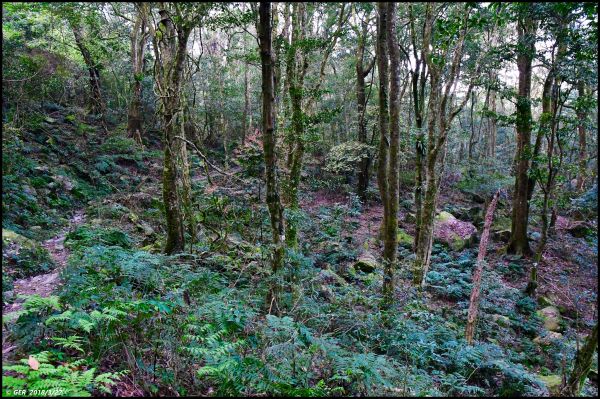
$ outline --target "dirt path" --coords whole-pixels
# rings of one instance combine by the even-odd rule
[[[73,217],[69,221],[69,226],[54,237],[45,241],[42,246],[47,249],[51,257],[57,265],[55,269],[48,273],[21,279],[14,281],[14,296],[23,295],[33,295],[37,294],[44,298],[50,296],[55,289],[59,287],[61,283],[59,275],[66,265],[69,254],[68,250],[64,246],[64,241],[67,234],[77,226],[83,223],[85,219],[84,211],[76,211]],[[24,300],[19,298],[13,303],[8,305],[3,308],[3,319],[11,313],[21,310]],[[2,336],[3,334],[2,352],[3,358],[15,348],[7,339],[8,335],[3,321]]]

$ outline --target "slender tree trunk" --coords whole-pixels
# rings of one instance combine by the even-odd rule
[[[385,3],[379,1],[378,6],[377,52],[376,56],[378,68],[379,82],[379,130],[380,134],[379,149],[379,155],[377,176],[378,186],[383,207],[383,216],[380,231],[380,238],[384,238],[386,228],[389,218],[388,195],[389,189],[387,176],[389,149],[390,143],[388,135],[389,123],[389,106],[388,99],[389,75],[387,37],[388,33],[388,10]]]
[[[128,112],[127,135],[135,140],[139,145],[143,145],[142,140],[143,128],[142,109],[142,85],[144,61],[144,57],[147,34],[146,19],[147,17],[145,4],[139,4],[137,13],[133,28],[130,34],[131,50],[131,57],[133,73],[133,77],[132,92]]]
[[[356,61],[356,71],[357,79],[356,90],[358,118],[358,141],[364,144],[368,144],[367,139],[367,130],[365,117],[367,102],[365,91],[365,79],[374,65],[374,61],[365,69],[363,64],[364,58],[365,45],[368,27],[366,21],[363,21],[361,34],[358,39],[358,45]],[[366,193],[369,183],[369,169],[371,161],[370,153],[367,158],[362,159],[359,164],[359,169],[357,191],[360,198],[364,200],[366,197]]]
[[[577,112],[578,122],[579,156],[578,163],[578,171],[576,189],[580,192],[584,190],[584,186],[587,175],[586,134],[585,124],[586,114],[582,109]],[[583,81],[578,81],[577,86],[579,99],[582,100],[585,98],[585,85]]]
[[[81,27],[75,23],[71,23],[71,27],[74,35],[76,44],[81,53],[87,68],[88,68],[90,89],[90,101],[89,105],[91,110],[94,114],[103,114],[105,109],[104,103],[102,99],[100,81],[100,75],[98,67],[96,63],[93,59],[89,50],[85,44]]]
[[[386,195],[384,205],[387,209],[387,219],[385,224],[383,257],[384,263],[384,273],[383,290],[384,304],[391,304],[393,300],[394,286],[393,278],[396,266],[397,248],[397,242],[399,187],[399,169],[400,103],[400,87],[399,80],[400,70],[399,49],[396,36],[396,3],[380,3],[379,8],[387,7],[387,21],[383,20],[380,28],[387,30],[386,40],[390,62],[390,88],[389,121],[390,125],[389,130],[390,134],[389,153],[387,171]],[[387,22],[387,26],[383,24]]]
[[[248,64],[244,62],[244,104],[242,132],[242,146],[244,145],[246,140],[246,136],[249,130],[249,125],[248,118],[250,111],[249,85],[248,84]]]
[[[479,250],[474,273],[473,274],[473,285],[471,293],[465,335],[466,340],[469,345],[471,345],[473,341],[478,310],[479,302],[481,281],[483,270],[485,266],[485,256],[486,254],[490,228],[493,220],[493,216],[499,195],[499,191],[497,191],[487,209],[482,235],[480,241]]]
[[[157,90],[161,99],[161,111],[164,134],[163,198],[165,206],[165,213],[167,225],[167,237],[164,252],[170,254],[183,251],[185,242],[184,235],[184,216],[191,217],[190,189],[189,168],[185,141],[177,139],[177,135],[185,139],[183,108],[181,97],[184,61],[187,54],[187,42],[192,28],[176,28],[168,13],[164,8],[159,11],[162,18],[153,35],[156,65],[155,69]]]
[[[528,241],[527,232],[529,213],[529,203],[528,199],[529,185],[529,160],[527,156],[527,150],[530,145],[532,119],[531,106],[531,90],[532,62],[535,50],[535,38],[536,24],[530,19],[518,21],[518,43],[522,47],[517,56],[517,63],[519,74],[518,97],[516,109],[517,155],[516,179],[513,200],[511,238],[507,249],[507,253],[522,254],[530,254],[531,252]]]
[[[258,30],[262,71],[262,122],[263,144],[265,163],[265,173],[267,188],[266,200],[270,215],[272,235],[272,241],[274,246],[272,260],[272,269],[274,273],[281,269],[283,262],[284,249],[283,244],[284,238],[284,230],[283,209],[279,195],[276,150],[276,135],[274,127],[274,77],[271,39],[272,35],[271,22],[271,3],[260,2],[259,11],[259,23]],[[270,298],[276,298],[275,290],[271,290]]]
[[[598,323],[597,321],[590,334],[586,339],[581,349],[577,352],[573,369],[566,384],[561,391],[561,395],[567,397],[575,397],[579,395],[592,365],[594,355],[598,350]]]

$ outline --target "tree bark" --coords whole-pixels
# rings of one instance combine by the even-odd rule
[[[148,35],[147,28],[147,5],[143,3],[136,4],[137,12],[133,28],[130,34],[131,50],[131,57],[133,76],[132,92],[128,112],[127,135],[135,140],[140,145],[142,145],[143,125],[142,113],[141,109],[142,105],[142,86],[145,46]]]
[[[578,147],[579,152],[578,163],[578,171],[576,188],[579,192],[583,191],[587,175],[586,134],[585,122],[586,118],[586,113],[582,104],[579,104],[580,108],[577,113],[578,121]],[[581,80],[577,82],[578,95],[581,102],[585,97],[585,83]]]
[[[364,65],[364,57],[368,26],[366,21],[362,21],[361,32],[357,30],[358,36],[358,44],[356,62],[356,74],[357,78],[356,89],[357,104],[358,124],[358,141],[364,144],[368,144],[367,137],[367,130],[365,117],[367,102],[365,91],[365,79],[373,67],[375,59],[365,68]],[[369,169],[371,161],[370,153],[369,156],[361,160],[359,164],[359,170],[357,188],[357,193],[361,199],[365,200],[367,190],[369,183]]]
[[[274,127],[275,96],[274,89],[274,74],[272,50],[271,7],[271,3],[260,2],[259,11],[259,23],[258,30],[262,71],[262,130],[265,167],[265,174],[267,187],[266,200],[270,216],[273,243],[272,268],[273,274],[282,268],[284,249],[283,244],[285,239],[284,229],[283,209],[279,195],[276,153],[276,135]],[[273,287],[266,301],[271,302],[276,296],[277,288]]]
[[[70,24],[74,35],[76,44],[81,53],[88,70],[89,77],[90,93],[89,106],[92,113],[97,114],[103,114],[105,109],[104,103],[102,99],[100,81],[100,75],[97,63],[93,59],[92,55],[86,45],[84,40],[81,26],[76,23],[72,22]]]
[[[582,348],[577,353],[573,369],[566,384],[561,391],[561,396],[572,397],[580,396],[579,395],[592,365],[594,353],[598,351],[598,323],[597,321],[590,334],[586,339]]]
[[[181,97],[184,61],[187,54],[187,43],[191,30],[191,26],[175,26],[168,11],[162,8],[159,12],[161,19],[153,35],[156,65],[155,70],[155,78],[161,101],[161,111],[164,133],[163,196],[167,226],[167,237],[164,252],[170,254],[183,251],[185,242],[184,235],[184,217],[188,219],[190,224],[190,231],[193,224],[191,216],[191,194],[186,145],[185,141],[174,139],[177,135],[185,138],[183,112]]]
[[[467,342],[470,346],[473,341],[478,310],[480,293],[481,279],[484,267],[490,228],[493,220],[493,216],[499,195],[499,191],[497,191],[494,196],[487,210],[483,229],[480,241],[479,250],[474,273],[473,274],[473,285],[470,298],[465,336]]]
[[[383,178],[388,180],[382,181],[383,191],[382,199],[387,210],[383,237],[384,245],[383,255],[384,271],[383,292],[384,304],[389,305],[393,302],[394,285],[393,281],[397,254],[397,229],[398,223],[397,219],[399,194],[399,163],[400,95],[399,78],[400,70],[399,49],[396,34],[396,8],[395,3],[379,3],[379,5],[380,14],[386,6],[387,10],[384,15],[380,15],[380,30],[385,31],[385,36],[378,35],[378,39],[387,42],[379,44],[383,48],[387,43],[387,54],[383,53],[382,62],[387,62],[386,55],[389,54],[390,62],[389,78],[390,82],[389,115],[389,153],[387,165],[379,165],[380,169],[386,168]],[[380,109],[381,114],[387,113],[387,109]],[[381,138],[385,142],[383,134]]]
[[[518,82],[518,95],[516,113],[517,151],[516,179],[513,200],[511,231],[511,237],[506,252],[521,255],[531,254],[527,234],[529,211],[528,195],[529,191],[529,162],[527,151],[530,145],[532,119],[531,104],[531,90],[532,62],[535,51],[535,41],[536,23],[527,18],[523,18],[518,21],[518,41],[520,49],[517,55],[517,63],[519,75]]]

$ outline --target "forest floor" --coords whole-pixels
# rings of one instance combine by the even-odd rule
[[[118,336],[127,338],[123,346],[140,345],[139,358],[123,360],[123,351],[93,359],[103,370],[115,370],[125,365],[134,372],[112,388],[115,395],[139,396],[145,393],[180,394],[171,375],[156,373],[157,364],[167,370],[177,361],[183,362],[179,377],[186,389],[201,384],[192,392],[208,394],[219,386],[196,380],[188,374],[202,361],[180,357],[169,349],[169,340],[158,356],[155,336],[143,338],[158,326],[158,336],[167,336],[172,322],[176,329],[195,317],[211,321],[213,309],[232,309],[250,320],[229,335],[232,343],[248,339],[264,343],[258,358],[280,349],[270,328],[292,329],[285,317],[277,319],[287,327],[272,327],[273,320],[260,315],[261,282],[267,278],[268,215],[257,176],[249,177],[233,157],[229,178],[211,169],[211,186],[195,156],[192,163],[193,196],[200,234],[190,253],[180,259],[161,257],[165,236],[161,188],[162,160],[157,137],[143,152],[121,137],[122,131],[104,135],[94,122],[71,110],[57,110],[34,134],[24,133],[19,146],[7,155],[30,154],[33,164],[18,158],[21,166],[4,177],[3,199],[13,205],[2,227],[14,231],[41,245],[55,266],[47,270],[38,267],[25,277],[14,278],[11,297],[3,298],[3,361],[10,362],[33,351],[35,347],[13,331],[13,327],[38,331],[29,320],[10,320],[10,314],[22,309],[22,301],[17,295],[57,296],[69,307],[88,301],[94,310],[102,299],[112,306],[115,296],[125,304],[147,300],[154,306],[179,306],[178,302],[202,304],[187,316],[185,303],[175,312],[147,313],[153,318],[124,320]],[[528,300],[522,293],[527,283],[531,260],[505,254],[506,243],[494,235],[487,251],[488,271],[484,276],[482,310],[477,338],[483,346],[474,354],[460,345],[477,242],[457,251],[436,242],[426,291],[417,294],[410,284],[410,246],[399,247],[399,265],[394,313],[396,329],[383,322],[377,305],[382,281],[381,270],[365,274],[352,267],[366,247],[379,259],[381,251],[377,238],[382,216],[382,207],[374,197],[363,204],[357,202],[349,186],[343,184],[325,189],[313,183],[328,179],[310,169],[301,190],[302,222],[300,232],[301,251],[290,255],[289,263],[296,268],[299,297],[295,297],[288,316],[314,336],[339,340],[326,351],[349,350],[356,364],[363,351],[379,361],[405,362],[408,357],[417,367],[419,385],[410,393],[449,394],[499,394],[498,385],[508,393],[524,393],[524,385],[540,388],[525,375],[548,377],[560,373],[562,359],[573,354],[575,342],[586,335],[597,318],[597,235],[574,237],[566,228],[572,223],[571,216],[562,214],[555,236],[550,239],[539,270],[538,295],[561,309],[561,339],[546,346],[535,342],[546,333],[534,310],[545,306]],[[482,214],[486,203],[452,184],[442,189],[437,209],[452,212],[459,220],[475,209]],[[398,226],[411,236],[415,232],[410,185],[402,188]],[[8,267],[2,270],[9,276],[21,265],[36,264],[21,253],[4,252]],[[495,214],[495,230],[502,231],[509,216],[510,200],[503,197]],[[269,357],[273,369],[286,370],[289,360]],[[362,385],[356,393],[392,393]],[[309,356],[309,347],[295,346],[298,356]],[[185,346],[178,331],[173,342],[176,347]],[[597,392],[596,382],[590,382],[587,393]],[[376,370],[381,364],[367,363],[366,368]],[[100,346],[104,338],[89,334]],[[531,247],[537,246],[536,234],[532,234]],[[548,389],[529,391],[548,395]],[[182,273],[182,280],[166,285]],[[481,228],[478,218],[468,220]],[[74,113],[78,123],[68,123]],[[530,232],[539,233],[536,222]],[[147,369],[154,362],[155,373]]]

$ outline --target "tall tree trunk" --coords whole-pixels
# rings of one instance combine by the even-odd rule
[[[518,82],[518,97],[516,109],[517,155],[516,180],[513,198],[513,204],[511,230],[511,237],[506,252],[516,254],[531,254],[527,234],[529,212],[529,203],[528,199],[529,185],[529,160],[526,152],[530,145],[532,119],[531,104],[531,90],[532,62],[535,51],[535,39],[536,25],[531,19],[523,18],[518,21],[518,41],[520,49],[517,56],[517,63],[519,75]]]
[[[474,83],[470,83],[465,96],[460,104],[450,111],[448,102],[450,98],[454,96],[452,89],[460,71],[459,67],[463,56],[463,47],[466,35],[469,12],[466,7],[462,27],[458,41],[452,57],[452,62],[447,71],[443,71],[433,62],[431,53],[432,29],[435,21],[432,4],[428,2],[426,11],[423,38],[423,58],[430,72],[430,94],[428,102],[428,121],[427,126],[428,142],[424,168],[426,188],[420,215],[417,244],[415,248],[416,257],[413,267],[413,283],[418,286],[424,285],[425,277],[429,267],[433,238],[434,219],[435,215],[438,190],[443,172],[447,148],[447,134],[452,121],[462,109],[470,97]],[[446,75],[442,85],[442,71]]]
[[[276,150],[276,135],[274,127],[274,77],[272,51],[271,3],[260,2],[259,11],[259,23],[258,30],[262,71],[262,133],[265,164],[265,174],[267,187],[266,200],[270,215],[272,234],[272,239],[274,247],[272,261],[272,269],[274,273],[281,269],[283,262],[284,249],[283,244],[284,238],[284,230],[283,209],[279,195]],[[270,298],[275,298],[273,289]]]
[[[365,78],[370,72],[374,64],[375,59],[373,59],[369,66],[365,70],[364,63],[364,56],[368,25],[366,21],[362,21],[362,30],[358,38],[358,45],[356,61],[356,73],[357,77],[356,90],[357,102],[358,124],[358,141],[364,144],[368,144],[367,139],[367,130],[365,117],[367,102],[365,91]],[[370,153],[369,156],[361,160],[359,164],[359,169],[357,189],[357,193],[361,199],[365,200],[367,190],[369,183],[369,169],[371,161]]]
[[[394,286],[393,279],[396,266],[397,246],[397,241],[399,186],[399,167],[400,91],[399,78],[400,70],[399,49],[396,36],[396,7],[394,2],[389,3],[379,3],[380,13],[386,6],[388,14],[381,18],[380,29],[386,30],[386,37],[377,36],[379,40],[385,39],[390,60],[390,69],[389,130],[390,131],[388,165],[382,165],[387,168],[385,175],[387,182],[382,182],[385,187],[384,207],[387,208],[387,219],[385,223],[385,230],[383,235],[384,247],[383,253],[384,271],[383,292],[384,304],[391,304],[393,300]],[[388,62],[384,55],[383,62]],[[381,114],[388,111],[381,109]]]
[[[250,129],[248,119],[250,111],[249,85],[248,82],[248,65],[245,61],[244,66],[244,105],[242,131],[242,145],[244,145],[246,140],[246,136]]]
[[[494,196],[490,204],[486,213],[484,225],[480,241],[479,250],[476,263],[475,270],[473,274],[473,285],[471,293],[465,334],[465,338],[468,344],[471,345],[473,341],[478,310],[480,293],[480,288],[482,275],[485,264],[485,256],[486,254],[490,228],[493,220],[493,216],[499,195],[499,191],[497,191]]]
[[[157,87],[161,100],[161,111],[164,134],[163,196],[167,226],[167,237],[164,252],[168,254],[184,251],[184,216],[191,219],[191,206],[189,168],[185,139],[183,108],[181,97],[184,62],[187,54],[187,43],[192,27],[175,27],[167,10],[161,8],[159,12],[161,19],[153,36],[156,62],[155,77]]]
[[[147,4],[141,3],[136,6],[138,8],[134,25],[130,34],[131,50],[131,57],[133,76],[132,92],[128,112],[127,135],[135,140],[140,145],[142,145],[142,139],[143,123],[141,107],[142,107],[142,85],[145,47],[148,34],[147,31]]]
[[[388,99],[389,81],[388,50],[387,44],[388,26],[388,10],[385,3],[379,1],[378,6],[377,47],[377,52],[376,56],[377,60],[379,80],[379,131],[380,135],[379,148],[379,155],[377,175],[378,186],[383,207],[383,216],[380,231],[380,238],[384,239],[385,229],[389,219],[388,195],[389,189],[387,176],[389,149],[390,143],[388,135],[389,125],[389,106]]]
[[[585,107],[581,104],[577,113],[578,121],[578,145],[579,149],[578,170],[576,189],[580,192],[584,190],[584,186],[587,175],[586,134],[585,124],[586,116]],[[585,83],[581,80],[577,82],[578,95],[580,101],[585,99]]]

